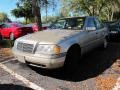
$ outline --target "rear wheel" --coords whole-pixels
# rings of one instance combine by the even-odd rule
[[[66,73],[70,75],[74,73],[78,68],[78,61],[80,60],[81,54],[80,47],[78,45],[74,45],[68,50],[66,58],[64,65],[64,67],[65,73]]]
[[[12,32],[10,35],[10,39],[12,42],[15,38],[14,39],[14,34]]]

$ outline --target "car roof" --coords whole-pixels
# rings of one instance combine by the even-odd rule
[[[71,19],[84,18],[93,18],[95,16],[79,16],[77,17],[70,17],[60,18],[61,20],[66,19]]]

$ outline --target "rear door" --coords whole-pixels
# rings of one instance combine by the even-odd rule
[[[95,17],[95,21],[96,29],[97,33],[95,34],[97,34],[96,37],[97,44],[102,44],[105,38],[105,33],[106,35],[107,28],[105,28],[101,22],[96,18]]]

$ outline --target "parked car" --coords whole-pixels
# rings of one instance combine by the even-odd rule
[[[12,50],[14,54],[15,57],[21,62],[26,63],[30,65],[43,68],[52,69],[62,67],[64,67],[65,70],[72,71],[76,70],[78,62],[80,59],[81,55],[97,47],[101,46],[106,49],[107,45],[106,37],[108,34],[107,28],[96,18],[91,16],[87,16],[85,17],[76,17],[64,18],[57,21],[51,25],[49,30],[47,30],[24,36],[25,37],[18,38],[15,42],[14,46]]]
[[[32,27],[33,31],[35,32],[39,31],[38,28],[37,24],[35,23],[31,23],[33,24],[28,24],[25,26]],[[47,25],[43,24],[42,26],[42,30],[46,30],[47,29]]]
[[[2,40],[2,36],[0,32],[0,40]],[[2,23],[0,23],[0,29],[2,27]]]
[[[103,24],[109,28],[109,26],[115,22],[116,21],[104,21]]]
[[[24,25],[20,23],[3,23],[0,27],[0,32],[2,36],[2,38],[13,40],[24,35],[31,33],[33,33],[33,31],[31,27],[24,27]]]
[[[120,40],[120,20],[117,21],[109,25],[109,32],[108,39],[110,40],[117,39],[115,40]]]

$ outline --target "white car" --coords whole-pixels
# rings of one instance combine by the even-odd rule
[[[65,66],[64,67],[71,70],[77,66],[77,63],[80,59],[81,55],[99,46],[103,46],[105,48],[107,47],[107,43],[106,38],[108,34],[108,32],[107,28],[103,26],[99,20],[94,17],[90,16],[85,16],[87,17],[72,17],[68,18],[60,19],[51,25],[49,30],[42,31],[27,35],[17,39],[14,44],[14,46],[12,50],[14,54],[14,55],[20,62],[29,64],[30,65],[43,68],[52,69],[61,67]]]

